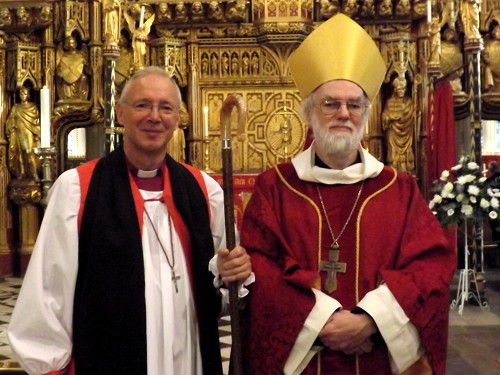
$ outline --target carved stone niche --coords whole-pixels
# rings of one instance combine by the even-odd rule
[[[171,77],[175,78],[179,86],[183,87],[187,85],[187,75],[186,52],[185,40],[169,37],[160,37],[151,42],[151,64],[157,66],[164,68]]]
[[[30,80],[35,88],[39,88],[41,80],[41,53],[39,45],[32,42],[14,41],[7,44],[7,87],[9,91],[13,91],[18,87],[23,86],[23,83]]]

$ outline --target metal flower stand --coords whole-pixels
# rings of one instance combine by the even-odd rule
[[[450,308],[453,310],[458,306],[458,313],[462,316],[465,302],[474,299],[483,311],[489,310],[489,304],[485,301],[481,301],[476,275],[476,272],[474,268],[469,268],[469,263],[468,259],[470,255],[468,243],[467,222],[466,220],[464,223],[464,234],[465,238],[464,245],[464,268],[460,270],[458,287],[457,292],[456,299],[452,300]]]

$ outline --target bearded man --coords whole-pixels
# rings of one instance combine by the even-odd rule
[[[260,175],[244,215],[240,241],[251,256],[257,282],[252,287],[245,318],[245,352],[248,358],[247,374],[368,374],[372,375],[403,374],[445,374],[449,301],[449,285],[457,262],[438,222],[429,209],[412,177],[385,166],[360,145],[370,114],[370,107],[385,77],[386,66],[377,46],[363,28],[340,13],[324,23],[309,35],[289,59],[290,70],[303,99],[302,115],[311,128],[314,138],[312,145],[289,162],[280,164]]]

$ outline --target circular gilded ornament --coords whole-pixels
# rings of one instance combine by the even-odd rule
[[[305,129],[297,113],[291,109],[285,106],[277,109],[275,112],[270,115],[266,128],[266,142],[269,150],[279,158],[289,159],[296,155],[301,150],[304,143],[306,134]]]

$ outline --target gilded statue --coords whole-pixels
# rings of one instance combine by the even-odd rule
[[[204,20],[204,10],[202,2],[198,1],[196,1],[192,4],[191,9],[191,21],[194,22],[203,22]]]
[[[365,0],[361,8],[360,14],[364,17],[370,17],[375,15],[375,7],[374,0]]]
[[[1,8],[0,9],[0,27],[3,26],[10,26],[12,23],[12,16],[10,12],[9,8],[3,7]]]
[[[333,2],[329,0],[321,0],[320,3],[320,12],[319,10],[320,15],[323,20],[326,20],[330,18],[339,12],[340,6],[337,0]]]
[[[121,87],[130,76],[133,62],[133,51],[130,45],[130,42],[125,35],[121,32],[119,42],[120,56],[116,59],[115,72],[115,81],[117,86]]]
[[[172,16],[168,3],[164,2],[160,2],[157,6],[156,9],[156,18],[157,22],[169,22],[172,20]]]
[[[207,55],[204,54],[202,57],[201,64],[201,70],[202,76],[209,76],[209,63]]]
[[[230,22],[241,22],[245,21],[246,9],[246,5],[244,0],[237,0],[239,1],[230,2],[227,4],[226,15],[226,19]]]
[[[378,14],[381,16],[391,16],[393,12],[393,7],[392,0],[383,0],[379,3],[378,8]]]
[[[59,45],[56,57],[56,86],[59,100],[87,100],[89,91],[89,79],[88,81],[89,69],[87,55],[83,50],[77,50],[77,40],[71,35],[67,35],[65,39],[63,48]]]
[[[497,24],[491,32],[491,38],[487,41],[483,57],[485,64],[485,91],[490,92],[500,93],[500,24]]]
[[[441,46],[440,64],[443,75],[448,76],[454,94],[463,93],[461,78],[464,72],[463,65],[464,65],[462,52],[460,47],[459,40],[456,30],[447,27],[443,32]]]
[[[355,15],[357,13],[359,9],[359,5],[357,2],[357,0],[347,0],[345,3],[344,9],[344,13],[347,15],[351,17]]]
[[[410,173],[414,173],[413,131],[413,108],[414,110],[412,98],[405,94],[407,85],[406,78],[397,76],[392,82],[393,90],[393,94],[388,100],[382,114],[382,128],[385,132],[387,148],[387,163],[392,166],[397,170]]]
[[[212,21],[218,22],[223,21],[224,17],[223,11],[222,10],[219,4],[219,2],[214,0],[215,1],[210,1],[208,9],[208,19]]]
[[[429,23],[430,45],[430,51],[429,64],[435,66],[439,66],[440,62],[441,50],[441,24],[438,16],[433,16],[430,25]]]
[[[8,162],[9,171],[18,179],[31,179],[38,183],[39,179],[38,173],[40,168],[39,158],[34,154],[33,149],[39,146],[40,131],[39,118],[39,112],[37,107],[34,103],[29,101],[29,89],[23,86],[19,91],[20,103],[15,104],[12,108],[6,122],[6,134],[9,141]]]
[[[461,0],[461,13],[462,21],[464,28],[464,32],[467,39],[480,39],[481,35],[479,29],[480,20],[481,0]]]
[[[238,56],[235,54],[234,53],[231,59],[231,75],[233,76],[237,76],[239,73],[239,65]]]
[[[143,22],[143,24],[136,27],[136,21],[128,12],[124,12],[124,16],[127,22],[130,31],[132,35],[133,61],[133,67],[134,71],[139,70],[145,66],[146,48],[146,44],[151,27],[155,18],[155,14],[153,14]]]
[[[172,137],[167,146],[167,151],[176,161],[181,162],[185,162],[186,160],[185,149],[186,151],[185,131],[189,125],[189,115],[184,102],[182,100],[180,111],[180,118],[178,127],[173,134]]]
[[[38,23],[42,25],[48,24],[48,23],[52,21],[52,9],[50,5],[44,5],[41,9],[40,13],[38,17]]]
[[[244,53],[242,59],[242,73],[244,76],[248,76],[250,73],[250,59],[248,55],[248,54]]]
[[[229,55],[228,57],[227,53],[223,53],[221,57],[221,64],[222,74],[223,76],[227,76],[229,73]]]
[[[175,7],[175,15],[174,22],[179,23],[184,23],[188,22],[188,19],[187,8],[184,2],[182,1],[178,1]]]
[[[31,24],[32,20],[31,14],[28,12],[24,6],[20,6],[22,7],[17,8],[16,13],[17,25],[20,26],[28,26]]]
[[[120,32],[121,9],[121,5],[120,0],[103,0],[103,4],[102,4],[104,16],[103,18],[104,22],[104,37],[106,45],[115,45],[118,43]]]
[[[409,16],[411,12],[411,5],[409,0],[398,0],[400,1],[396,4],[395,13],[398,16]]]

